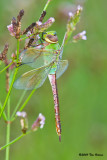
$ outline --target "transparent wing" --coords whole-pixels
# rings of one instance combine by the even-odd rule
[[[68,60],[59,60],[58,62],[56,74],[56,79],[58,79],[66,70],[68,66]]]
[[[34,47],[33,48],[29,48],[23,51],[20,56],[22,60],[22,65],[23,63],[28,65],[32,67],[33,68],[37,68],[50,64],[54,59],[55,61],[56,55],[56,51],[52,49],[47,50],[43,49],[38,49]]]
[[[35,88],[35,89],[41,87],[46,79],[50,70],[52,66],[52,62],[51,64],[44,67],[43,67],[36,69],[31,70],[27,72],[22,75],[21,76],[21,77],[16,80],[14,84],[14,88],[18,89],[31,90]]]

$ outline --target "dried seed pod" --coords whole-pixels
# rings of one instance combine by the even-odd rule
[[[16,33],[17,24],[15,16],[14,18],[13,16],[11,24],[13,25],[13,32]]]
[[[25,29],[22,33],[22,34],[26,34],[26,33],[35,27],[36,23],[33,23]]]
[[[8,51],[9,45],[7,44],[5,44],[4,48],[0,56],[0,60],[2,60],[2,61],[6,59],[6,56]]]
[[[5,44],[4,49],[2,52],[0,56],[0,60],[4,61],[4,62],[6,66],[9,65],[9,62],[7,58],[7,54],[9,46],[8,44]],[[7,68],[6,71],[6,90],[8,93],[9,89],[9,68]]]
[[[24,10],[23,9],[21,10],[20,11],[17,17],[17,22],[18,24],[21,20],[24,14]]]
[[[21,112],[19,112],[19,111],[15,114],[20,117],[20,122],[23,134],[24,133],[25,134],[28,128],[28,124],[27,113],[23,111]]]
[[[17,18],[17,22],[15,17],[12,18],[11,24],[7,26],[8,29],[11,35],[15,37],[17,39],[21,38],[20,37],[21,31],[21,20],[24,14],[24,10],[21,10],[18,15]]]
[[[46,14],[46,10],[45,12],[44,10],[39,19],[40,22],[42,22]]]
[[[56,20],[52,17],[50,17],[46,22],[42,24],[42,22],[40,21],[36,22],[36,27],[34,29],[34,33],[40,33],[49,28],[55,21]]]

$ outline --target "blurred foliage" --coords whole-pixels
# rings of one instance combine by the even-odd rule
[[[62,142],[60,143],[56,134],[55,127],[53,98],[50,85],[48,79],[41,88],[37,90],[28,104],[25,109],[28,114],[29,122],[29,127],[33,123],[40,112],[44,114],[46,118],[46,123],[43,129],[26,136],[21,140],[11,146],[10,159],[13,160],[23,159],[30,160],[28,159],[36,160],[34,159],[45,160],[49,159],[54,160],[80,160],[84,159],[91,160],[91,159],[98,160],[107,160],[107,88],[107,51],[106,28],[107,28],[106,11],[107,1],[88,0],[84,1],[80,0],[60,0],[53,0],[48,8],[45,20],[51,17],[55,17],[56,21],[49,30],[56,30],[58,35],[60,44],[63,38],[67,19],[64,11],[71,9],[65,5],[72,7],[72,4],[82,4],[84,8],[80,21],[74,34],[78,33],[85,29],[87,32],[87,41],[80,41],[77,43],[70,43],[64,48],[63,59],[69,59],[69,65],[68,69],[60,79],[58,79],[58,86],[60,105],[62,129]],[[38,19],[44,6],[46,1],[38,0],[0,0],[0,50],[2,50],[6,41],[10,44],[9,55],[16,49],[16,41],[10,36],[6,26],[9,25],[12,17],[17,15],[20,9],[25,9],[25,15],[23,18],[22,28],[26,27],[33,22]],[[5,86],[5,74],[0,74],[0,98],[3,104],[6,95]],[[19,118],[11,125],[11,140],[20,134],[20,129]],[[5,141],[6,125],[2,119],[0,122],[0,145],[4,145]],[[12,91],[11,111],[12,111],[22,92],[14,89]],[[79,153],[101,153],[105,155],[102,157],[83,157],[79,156]],[[0,159],[3,160],[5,154],[5,150],[0,153]]]

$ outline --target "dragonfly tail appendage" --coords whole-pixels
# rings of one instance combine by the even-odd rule
[[[52,88],[53,95],[54,99],[54,103],[55,115],[56,127],[56,131],[59,137],[59,141],[61,141],[61,128],[60,117],[59,102],[57,88],[56,78],[56,74],[52,74],[48,75]]]

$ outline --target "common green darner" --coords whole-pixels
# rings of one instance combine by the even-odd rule
[[[68,61],[66,60],[61,60],[62,56],[63,49],[63,45],[60,47],[57,36],[55,31],[51,31],[49,32],[43,33],[43,39],[42,37],[43,43],[38,47],[32,47],[25,50],[20,54],[20,56],[22,60],[22,64],[26,64],[30,66],[35,69],[29,71],[25,73],[19,78],[15,81],[14,86],[17,89],[31,90],[34,89],[41,87],[48,76],[52,89],[54,100],[55,117],[56,125],[56,131],[59,137],[59,140],[61,140],[61,125],[60,120],[59,103],[58,96],[56,79],[58,78],[64,73],[68,66]]]

